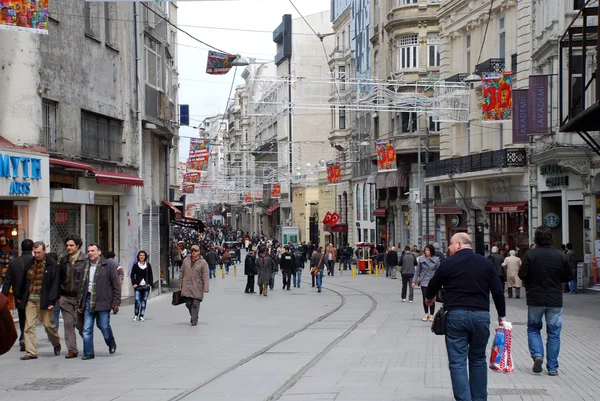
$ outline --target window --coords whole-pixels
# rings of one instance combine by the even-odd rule
[[[84,4],[84,33],[89,36],[96,38],[99,36],[99,3],[89,2],[85,1]]]
[[[369,194],[368,190],[367,185],[365,182],[363,185],[363,212],[364,220],[369,220],[369,214],[368,210],[369,202]]]
[[[114,161],[121,161],[122,133],[122,122],[112,118],[82,110],[81,113],[81,144],[82,142],[81,152],[82,156],[92,158]]]
[[[362,200],[360,188],[361,190],[361,188],[360,184],[357,184],[356,189],[356,202],[355,206],[356,212],[356,219],[358,220],[362,220],[361,215],[362,208],[361,207],[361,198]]]
[[[42,133],[41,144],[49,150],[56,150],[57,134],[57,107],[58,103],[47,99],[42,99]]]
[[[346,120],[345,107],[341,106],[339,109],[339,129],[342,130],[346,129]]]
[[[439,132],[440,130],[440,122],[435,122],[432,116],[429,116],[429,128],[430,132]]]
[[[411,34],[398,37],[399,65],[399,70],[408,69],[416,69],[418,66],[418,34]]]
[[[115,21],[117,17],[117,8],[116,3],[108,2],[104,4],[104,9],[105,31],[105,43],[112,47],[116,49],[117,45],[117,27]]]
[[[342,31],[342,35],[341,36],[342,40],[341,47],[342,45],[341,50],[345,50],[346,48],[346,42],[345,44],[346,38],[346,30]]]
[[[170,33],[170,47],[171,47],[170,51],[173,57],[173,59],[176,59],[177,45],[177,35],[176,37],[177,32],[174,30],[173,29]]]
[[[341,90],[345,90],[346,74],[346,70],[345,66],[340,66],[339,68],[338,66],[338,71],[339,89]]]
[[[471,66],[471,36],[470,32],[467,32],[467,34],[465,38],[466,61],[467,71],[465,72],[470,72],[472,71]]]
[[[376,187],[375,189],[376,185],[375,184],[371,184],[369,185],[370,189],[370,207],[373,212],[375,209]],[[371,217],[370,220],[373,221],[374,219],[374,217],[371,213]]]
[[[505,18],[502,14],[499,18],[499,58],[504,59],[505,57],[506,34],[505,31]]]
[[[401,112],[402,126],[402,133],[407,133],[416,132],[418,129],[418,116],[416,112]]]
[[[144,40],[146,59],[145,71],[146,75],[146,83],[150,86],[158,90],[162,89],[162,73],[161,75],[162,67],[160,49],[160,45],[161,44],[145,35]]]
[[[336,120],[335,106],[330,106],[331,114],[331,129],[334,130],[336,129],[335,118]]]
[[[380,136],[380,132],[379,117],[377,116],[373,118],[374,128],[374,135],[377,140]]]
[[[438,33],[429,33],[427,38],[428,50],[428,67],[440,67],[440,41]]]
[[[379,12],[379,0],[374,0],[374,18],[375,26],[378,26],[380,21]]]
[[[374,62],[375,74],[375,78],[378,78],[379,76],[379,56],[378,52],[375,52],[374,55]]]
[[[336,43],[334,51],[335,50],[339,50],[340,48],[340,36],[338,35],[336,35]]]
[[[406,5],[417,4],[418,2],[418,0],[398,0],[398,5],[401,6]]]

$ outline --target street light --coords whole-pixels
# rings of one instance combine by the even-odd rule
[[[246,66],[250,65],[254,60],[250,59],[249,60],[244,58],[239,55],[238,55],[235,57],[237,58],[232,61],[231,65],[235,67],[239,67]]]
[[[480,82],[482,81],[482,77],[480,76],[475,72],[474,72],[468,76],[464,79],[464,82],[469,83],[475,83]]]

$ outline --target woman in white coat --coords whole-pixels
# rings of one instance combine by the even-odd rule
[[[518,276],[518,272],[521,265],[521,259],[516,256],[516,251],[512,249],[509,253],[510,256],[504,259],[502,266],[504,268],[504,272],[507,279],[508,295],[509,299],[513,297],[513,287],[515,290],[515,296],[517,299],[520,298],[520,290],[522,286],[522,282]]]

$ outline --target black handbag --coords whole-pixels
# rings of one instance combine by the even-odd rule
[[[437,294],[435,300],[435,302],[444,303],[445,295],[445,291],[442,289],[440,289]]]
[[[432,332],[437,335],[446,335],[447,314],[448,312],[442,307],[436,312],[431,328]]]
[[[182,296],[180,290],[173,292],[172,297],[172,305],[175,306],[185,303],[185,297]]]

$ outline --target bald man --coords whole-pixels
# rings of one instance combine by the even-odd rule
[[[501,282],[496,269],[490,260],[472,250],[472,241],[467,233],[457,233],[451,237],[449,248],[451,256],[442,261],[434,276],[429,283],[426,294],[426,302],[429,306],[434,303],[436,294],[443,287],[445,291],[444,308],[447,312],[447,329],[445,338],[454,397],[457,400],[465,400],[482,401],[487,400],[487,370],[486,349],[489,337],[490,313],[489,293],[492,293],[498,316],[498,322],[502,326],[505,319],[505,301]]]

